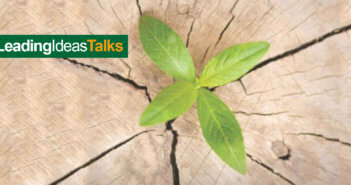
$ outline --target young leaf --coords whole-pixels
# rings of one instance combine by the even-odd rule
[[[156,97],[148,106],[142,115],[140,121],[140,125],[145,126],[155,125],[156,124],[165,122],[179,116],[188,110],[192,105],[196,99],[197,93],[197,89],[194,84],[184,81],[179,81],[174,84],[167,87],[160,92]]]
[[[240,126],[236,120],[234,115],[231,111],[218,97],[213,94],[208,90],[204,88],[200,88],[198,91],[197,103],[197,107],[198,115],[202,131],[205,138],[207,142],[217,155],[225,162],[234,169],[243,174],[247,173],[246,172],[246,155]]]
[[[141,16],[139,24],[139,29],[140,39],[143,47],[146,52],[156,65],[160,67],[164,71],[171,76],[179,80],[183,80],[193,82],[195,81],[195,69],[193,64],[192,59],[188,51],[181,38],[169,27],[161,21],[156,19],[149,16]]]
[[[200,77],[199,81],[199,85],[203,87],[213,87],[222,85],[237,79],[246,73],[255,66],[268,50],[269,48],[269,43],[261,41],[262,42],[254,42],[242,44],[235,45],[226,49],[211,59],[202,71]]]

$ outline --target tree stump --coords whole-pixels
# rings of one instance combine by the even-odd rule
[[[0,34],[129,34],[129,59],[0,59],[0,184],[22,185],[53,184],[125,185],[144,184],[228,185],[233,184],[351,184],[351,30],[351,2],[347,0],[332,1],[318,0],[256,1],[242,0],[238,1],[220,0],[163,1],[139,0],[134,1],[84,0],[73,1],[61,0],[12,1],[0,0]],[[156,127],[144,128],[138,125],[139,116],[152,98],[164,87],[173,83],[172,79],[154,65],[143,50],[138,37],[138,19],[141,14],[154,16],[164,21],[182,37],[192,55],[198,73],[210,58],[225,48],[238,43],[262,40],[270,42],[271,47],[262,64],[239,80],[216,89],[215,93],[226,102],[235,114],[243,130],[247,154],[248,170],[247,175],[240,175],[222,162],[209,147],[203,139],[194,107],[173,122]]]

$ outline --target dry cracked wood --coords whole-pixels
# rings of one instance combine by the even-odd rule
[[[236,173],[219,160],[202,139],[195,110],[191,111],[174,122],[174,128],[179,131],[177,151],[178,166],[183,184],[217,184],[229,184],[235,180],[239,184],[346,184],[350,183],[351,165],[351,139],[350,112],[351,106],[350,95],[351,83],[350,79],[351,65],[351,41],[346,32],[291,56],[286,57],[278,62],[267,66],[247,75],[241,80],[216,89],[215,93],[228,103],[236,115],[243,129],[249,165],[248,170],[248,175],[243,176]]]
[[[18,1],[0,1],[0,34],[129,34],[129,59],[41,59],[2,59],[0,65],[0,129],[0,184],[42,184],[56,182],[66,184],[188,184],[347,184],[351,179],[350,116],[351,62],[351,33],[347,31],[351,26],[345,27],[351,23],[351,2],[346,0],[334,1],[297,1],[247,1],[210,0],[178,1],[110,1],[106,0],[72,1],[59,0],[51,1],[39,0],[33,1],[22,0]],[[132,137],[146,129],[138,126],[138,117],[151,98],[163,87],[172,83],[173,79],[167,76],[153,64],[142,49],[138,36],[137,25],[140,14],[152,15],[163,20],[178,32],[188,46],[198,71],[212,57],[221,50],[236,43],[257,40],[265,40],[271,42],[271,48],[265,60],[273,63],[259,68],[238,81],[219,88],[215,91],[236,113],[243,128],[248,157],[249,173],[245,176],[241,176],[225,165],[209,148],[202,138],[194,108],[168,126],[165,132],[163,126],[150,129],[156,130]]]
[[[108,75],[72,65],[68,62],[60,59],[16,59],[12,60],[4,59],[9,61],[1,61],[0,70],[1,88],[0,121],[1,125],[0,150],[1,175],[0,184],[44,184],[57,179],[96,156],[110,147],[145,129],[138,126],[138,116],[148,102],[143,90],[137,89],[128,83],[115,79]],[[150,162],[150,167],[159,160],[154,161],[135,158],[135,162],[139,161],[146,165]],[[160,150],[167,149],[167,143],[162,143]],[[170,168],[168,163],[160,163],[166,168]],[[162,151],[156,154],[162,154],[167,157],[169,152],[163,154]],[[138,152],[143,153],[140,146]],[[140,175],[147,176],[147,172]],[[153,135],[158,134],[155,130]]]
[[[169,168],[169,156],[170,148],[166,146],[171,144],[173,136],[168,132],[157,134],[149,132],[132,139],[131,141],[115,151],[110,153],[106,157],[99,159],[99,161],[90,165],[86,168],[80,170],[76,173],[61,183],[69,185],[74,184],[107,184],[111,185],[126,184],[172,184],[173,181],[172,176],[171,168]]]

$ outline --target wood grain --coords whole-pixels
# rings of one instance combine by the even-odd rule
[[[61,59],[0,59],[0,184],[48,184],[69,175],[59,183],[66,184],[178,184],[215,184],[219,185],[234,184],[349,184],[351,173],[351,111],[351,32],[346,29],[339,33],[337,29],[351,24],[351,2],[347,0],[323,0],[251,1],[247,0],[231,1],[227,0],[153,1],[146,0],[128,1],[88,0],[69,1],[65,0],[24,0],[10,1],[0,0],[0,34],[129,34],[129,59],[77,59],[73,61]],[[165,132],[165,125],[149,128],[138,127],[139,116],[148,103],[148,93],[153,97],[164,87],[173,83],[173,79],[156,67],[146,55],[141,46],[138,36],[138,21],[140,14],[152,15],[166,22],[183,38],[189,49],[198,72],[216,53],[236,43],[263,40],[271,42],[271,48],[264,60],[271,58],[303,45],[312,40],[310,45],[290,55],[285,55],[254,71],[237,81],[216,89],[215,93],[235,112],[244,132],[245,143],[248,156],[248,174],[243,176],[226,166],[209,148],[202,136],[197,119],[195,107],[167,127]],[[92,163],[85,164],[106,151],[110,151]],[[332,31],[336,33],[323,40],[317,39]],[[132,136],[148,129],[154,129],[129,140]],[[119,144],[116,149],[108,150]],[[75,173],[69,174],[78,168]]]

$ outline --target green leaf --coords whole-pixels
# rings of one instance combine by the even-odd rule
[[[193,82],[195,81],[195,69],[193,64],[192,59],[188,51],[181,38],[169,27],[161,21],[149,16],[141,16],[139,24],[139,32],[142,45],[144,49],[153,62],[169,75],[179,80],[183,80]]]
[[[236,120],[234,115],[228,107],[216,96],[206,89],[202,88],[198,89],[197,106],[197,110],[202,132],[207,142],[217,155],[225,162],[234,169],[243,174],[247,173],[246,172],[246,157],[242,134],[240,126]]]
[[[162,123],[175,118],[179,116],[188,110],[192,105],[196,99],[197,95],[197,89],[193,83],[183,81],[179,81],[169,86],[162,90],[156,97],[149,105],[144,112],[141,117],[140,121],[140,125],[145,126],[156,125],[154,124]]]
[[[269,49],[269,43],[261,41],[262,42],[254,42],[242,44],[235,45],[226,49],[211,59],[202,71],[200,77],[199,81],[199,85],[203,87],[213,87],[222,85],[235,80],[239,78],[259,63],[259,61]]]

